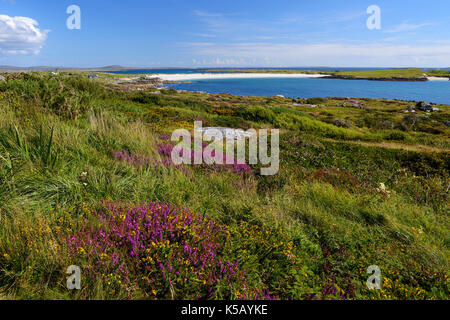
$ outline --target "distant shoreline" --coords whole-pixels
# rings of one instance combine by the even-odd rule
[[[183,74],[150,74],[145,77],[153,79],[159,78],[163,81],[180,81],[203,80],[237,79],[248,79],[283,78],[319,78],[330,79],[353,80],[384,81],[395,81],[416,82],[439,81],[449,81],[449,78],[445,77],[424,76],[420,77],[360,77],[341,75],[318,74],[296,73],[197,73]]]
[[[303,70],[295,69],[267,69],[245,68],[241,69],[183,68],[139,68],[116,66],[109,66],[97,68],[67,68],[45,67],[46,66],[25,68],[8,66],[0,66],[0,72],[30,72],[34,71],[41,72],[59,71],[64,72],[104,73],[117,74],[124,74],[145,76],[155,78],[159,78],[163,81],[178,81],[201,80],[229,79],[282,78],[318,78],[331,79],[356,80],[410,82],[445,81],[450,81],[450,70],[441,69],[427,70],[416,68],[397,69],[357,70],[322,70],[305,69]]]
[[[426,82],[430,80],[429,78],[424,76],[422,77],[370,77],[358,76],[336,75],[330,75],[330,76],[326,78],[330,79],[351,80],[358,80],[379,81],[396,81],[415,82]]]
[[[296,73],[288,74],[266,73],[202,73],[190,74],[157,74],[147,75],[147,78],[158,78],[164,81],[178,81],[201,80],[230,79],[253,79],[260,78],[258,79],[269,78],[323,78],[328,77],[328,75],[320,74],[312,74]]]

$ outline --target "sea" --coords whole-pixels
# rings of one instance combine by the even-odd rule
[[[270,96],[281,95],[292,98],[329,97],[379,98],[404,100],[409,101],[424,101],[439,104],[450,104],[450,81],[438,81],[418,82],[351,80],[316,78],[271,78],[243,79],[236,78],[232,79],[223,79],[193,80],[167,85],[177,90],[200,91],[210,93],[226,93],[243,96]],[[207,72],[211,69],[173,69],[156,69],[126,70],[113,73],[134,74],[155,74],[168,73],[172,74],[183,73],[202,73]],[[290,68],[288,69],[309,70],[379,70],[387,68],[327,68]]]

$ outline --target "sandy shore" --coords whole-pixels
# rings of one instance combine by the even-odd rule
[[[449,81],[449,78],[445,77],[428,77],[426,78],[430,81]]]
[[[266,73],[202,73],[194,73],[190,74],[155,74],[146,77],[151,78],[159,78],[166,81],[181,81],[198,80],[221,79],[242,79],[265,78],[317,78],[326,77],[326,75],[316,74],[288,74]]]

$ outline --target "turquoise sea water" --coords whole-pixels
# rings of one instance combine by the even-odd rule
[[[450,104],[450,81],[406,82],[351,80],[312,78],[271,78],[269,79],[221,79],[194,81],[168,85],[176,89],[195,91],[204,91],[210,93],[227,93],[244,96],[267,96],[282,95],[293,98],[324,97],[336,96],[341,97],[382,98],[418,101],[425,101],[440,104]],[[189,73],[208,72],[209,69],[168,68],[162,69],[125,70],[117,73],[130,74],[171,73]],[[374,70],[378,68],[327,68],[297,68],[301,70]]]
[[[345,97],[378,98],[396,99],[416,101],[425,101],[440,104],[450,104],[450,81],[406,82],[355,80],[327,79],[321,78],[272,78],[270,79],[221,79],[196,81],[171,84],[170,87],[177,89],[193,91],[202,91],[210,93],[227,93],[235,95],[248,96],[269,96],[282,95],[286,97],[298,98],[321,97]]]

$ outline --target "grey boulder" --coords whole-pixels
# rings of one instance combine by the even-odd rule
[[[432,105],[426,102],[422,102],[424,101],[417,103],[416,107],[421,111],[430,112],[434,111],[433,110],[433,109]]]

